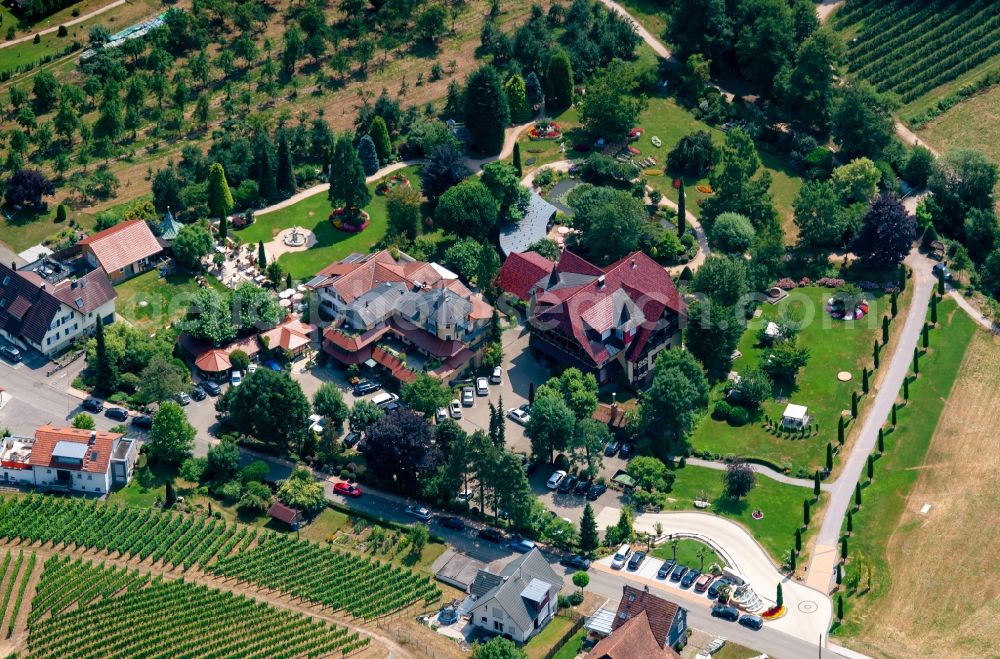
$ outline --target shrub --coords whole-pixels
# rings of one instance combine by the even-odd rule
[[[739,427],[746,424],[750,418],[748,412],[745,408],[738,406],[732,406],[728,415],[728,420],[731,425]]]
[[[725,401],[721,401],[715,404],[712,414],[712,419],[719,421],[726,420],[730,415],[732,407],[730,404]]]
[[[556,470],[561,470],[568,471],[570,467],[570,462],[568,458],[565,454],[561,453],[555,457],[554,466]]]
[[[753,226],[745,216],[735,213],[728,212],[720,214],[712,225],[711,236],[713,241],[721,251],[732,253],[741,253],[746,251],[754,241],[755,233]]]
[[[573,606],[577,606],[582,603],[584,599],[584,595],[579,592],[574,592],[569,595],[568,600],[569,604]]]

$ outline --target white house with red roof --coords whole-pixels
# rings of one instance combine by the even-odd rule
[[[531,328],[531,347],[556,360],[595,374],[600,384],[610,382],[621,373],[633,384],[640,385],[648,383],[656,357],[660,351],[681,345],[681,322],[687,310],[666,270],[645,254],[637,251],[603,269],[566,250],[556,263],[533,252],[511,253],[501,268],[498,286],[507,293],[528,303],[528,321]]]
[[[114,487],[127,485],[133,475],[138,452],[138,442],[119,433],[55,427],[47,425],[37,428],[33,438],[10,437],[3,438],[0,448],[0,474],[2,482],[96,495],[105,495]]]
[[[133,220],[123,222],[83,239],[77,243],[90,266],[103,269],[114,284],[133,276],[142,273],[154,265],[157,257],[162,254],[163,247],[144,220]]]

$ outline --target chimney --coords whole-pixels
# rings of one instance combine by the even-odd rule
[[[623,584],[623,593],[626,593],[628,588],[627,584]]]
[[[633,258],[631,261],[631,267],[632,269],[636,269],[637,267],[637,263],[636,259]]]
[[[77,287],[77,282],[76,280],[72,280],[71,283],[71,289],[76,289]]]
[[[605,275],[600,275],[597,279],[597,283],[599,288],[604,288],[605,284]]]
[[[88,443],[88,445],[94,445],[96,441],[96,431],[91,431],[90,436]]]
[[[644,586],[644,592],[646,593],[650,593],[648,584]]]

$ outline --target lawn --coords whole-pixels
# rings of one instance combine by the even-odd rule
[[[545,656],[549,650],[553,648],[573,626],[575,618],[559,614],[553,617],[543,630],[529,640],[523,649],[529,659],[539,659]]]
[[[756,486],[746,498],[737,501],[723,496],[722,471],[689,465],[676,471],[676,480],[663,511],[696,510],[694,500],[704,495],[711,504],[706,511],[728,518],[742,525],[768,552],[774,561],[779,562],[784,552],[791,548],[795,530],[802,525],[802,501],[807,498],[812,499],[812,489],[780,483],[766,477],[758,477]],[[751,513],[759,509],[765,516],[759,520],[754,520]],[[815,522],[810,528],[816,528]]]
[[[259,216],[253,225],[235,233],[245,244],[272,240],[280,231],[296,226],[312,231],[316,236],[317,244],[308,250],[283,254],[277,261],[294,279],[303,280],[308,279],[324,267],[354,252],[367,253],[385,237],[388,222],[385,196],[374,193],[378,183],[369,184],[373,200],[364,208],[370,214],[370,225],[361,233],[347,233],[334,228],[328,220],[332,207],[325,193],[314,195],[286,208]],[[420,189],[420,166],[411,166],[393,174],[406,176],[416,188]]]
[[[691,442],[694,449],[721,455],[735,455],[761,459],[778,466],[811,473],[824,467],[827,441],[836,443],[838,418],[844,410],[850,410],[852,391],[861,392],[861,368],[871,365],[872,346],[876,337],[880,337],[880,319],[888,310],[888,297],[880,292],[866,292],[871,312],[863,321],[848,322],[832,319],[825,309],[826,300],[834,293],[833,289],[813,286],[793,290],[781,303],[761,305],[762,317],[751,321],[738,346],[741,356],[733,363],[732,370],[738,372],[757,365],[768,350],[757,345],[757,332],[768,320],[780,320],[794,304],[804,312],[802,328],[798,337],[798,343],[810,349],[809,362],[800,370],[795,386],[778,388],[775,398],[764,403],[762,413],[772,419],[779,419],[788,402],[805,405],[820,431],[805,439],[789,439],[777,436],[768,431],[762,420],[737,428],[724,421],[715,421],[706,415],[692,434]],[[839,371],[848,371],[854,376],[850,382],[841,382],[836,378]],[[723,383],[714,389],[713,403],[721,398]],[[905,305],[900,304],[899,316],[905,315]]]
[[[981,151],[993,162],[1000,162],[1000,86],[995,86],[990,89],[960,103],[918,131],[919,135],[934,147],[943,151],[954,148],[972,148]]]
[[[117,312],[138,328],[154,332],[184,317],[193,296],[200,288],[194,277],[188,273],[182,272],[171,274],[164,278],[160,276],[159,270],[154,269],[130,279],[116,286],[117,298]],[[223,284],[211,275],[205,276],[211,287],[221,291],[226,290]]]
[[[582,652],[582,647],[587,635],[587,629],[581,628],[567,640],[567,642],[554,654],[552,659],[573,659]]]
[[[663,4],[655,0],[624,0],[620,3],[632,17],[650,32],[653,36],[662,41],[664,32],[666,28],[666,18],[667,11]]]
[[[995,430],[1000,420],[997,377],[1000,352],[990,335],[976,331],[975,323],[949,299],[939,306],[940,327],[932,333],[930,350],[921,363],[921,375],[910,387],[910,401],[898,414],[896,429],[886,435],[886,454],[876,462],[875,479],[863,490],[863,506],[854,516],[854,531],[849,541],[850,564],[861,573],[859,592],[845,595],[846,620],[834,633],[860,643],[859,649],[877,655],[984,656],[994,654],[997,631],[996,604],[997,573],[995,564],[981,560],[991,554],[970,547],[994,547],[999,539],[997,525],[982,523],[999,515],[997,500],[997,453],[987,448],[995,442]],[[969,582],[954,578],[956,574],[974,574],[975,586],[970,592]],[[917,511],[926,503],[932,507],[925,515]],[[866,566],[871,566],[871,582],[865,578]],[[927,615],[927,605],[933,607],[934,615]]]
[[[705,551],[703,566],[709,567],[713,564],[718,564],[724,568],[727,564],[707,545],[697,540],[689,539],[677,540],[676,554],[670,542],[658,546],[650,553],[653,557],[664,560],[669,559],[674,559],[680,564],[701,569],[702,559],[698,552]]]

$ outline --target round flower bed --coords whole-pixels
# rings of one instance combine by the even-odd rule
[[[758,509],[759,510],[754,510],[751,515],[754,520],[758,520],[763,519],[764,515],[762,511]]]
[[[704,194],[713,194],[714,192],[710,185],[706,184],[700,184],[695,187],[698,191]]]
[[[370,224],[370,218],[368,213],[364,211],[359,211],[359,215],[357,219],[352,221],[345,218],[345,210],[342,206],[333,210],[330,215],[329,219],[335,228],[339,230],[351,233],[357,233],[363,231]]]
[[[863,319],[869,312],[869,306],[867,300],[862,300],[854,307],[853,311],[846,309],[844,301],[837,298],[831,298],[827,301],[826,310],[833,318],[847,321]]]
[[[547,140],[560,139],[562,136],[562,131],[559,124],[554,122],[538,122],[535,126],[528,131],[529,138],[536,140]]]
[[[376,190],[376,194],[386,195],[392,188],[402,187],[407,188],[412,186],[409,179],[402,175],[394,175],[382,183]]]
[[[769,609],[761,614],[762,618],[769,621],[776,620],[784,616],[787,610],[785,606],[781,605],[782,606],[776,606]]]

